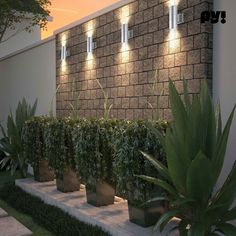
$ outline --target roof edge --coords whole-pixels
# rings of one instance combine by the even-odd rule
[[[102,15],[119,8],[130,3],[136,1],[134,0],[120,0],[120,1],[102,9],[91,14],[87,16],[73,22],[58,29],[54,31],[53,35],[55,35],[59,34],[76,26],[82,24]]]

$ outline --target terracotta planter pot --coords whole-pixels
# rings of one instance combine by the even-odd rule
[[[34,179],[39,182],[44,182],[53,181],[54,179],[54,175],[53,171],[49,168],[48,161],[44,160],[41,160],[39,163],[38,168],[34,168]]]
[[[115,195],[115,191],[113,187],[106,183],[102,182],[96,184],[95,189],[94,191],[91,190],[86,188],[86,192],[87,200],[88,203],[97,207],[110,205],[113,204],[114,204]]]
[[[65,193],[70,192],[79,191],[80,189],[80,182],[77,177],[75,171],[74,171],[71,169],[67,169],[64,173],[62,177],[63,178],[57,178],[56,180],[57,190]]]
[[[144,208],[140,208],[136,206],[133,206],[128,202],[129,217],[131,222],[143,227],[148,227],[153,225],[156,224],[161,215],[162,215],[166,212],[168,208],[168,204],[166,203],[156,203],[151,206],[146,207]]]

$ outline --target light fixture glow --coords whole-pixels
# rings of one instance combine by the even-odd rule
[[[123,24],[128,23],[129,19],[130,11],[129,6],[126,6],[122,8],[121,13],[121,23]]]

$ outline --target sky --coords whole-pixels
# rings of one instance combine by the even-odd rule
[[[47,30],[48,31],[42,31],[42,37],[43,39],[48,37],[52,35],[54,30],[55,30],[64,26],[72,22],[82,18],[95,12],[114,3],[120,1],[118,0],[51,0],[52,5],[51,5],[49,9],[51,12],[51,16],[53,17],[53,21],[48,23]]]

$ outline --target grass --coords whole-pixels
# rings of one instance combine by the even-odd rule
[[[11,183],[4,186],[0,191],[0,198],[12,207],[17,210],[24,214],[30,215],[34,220],[36,222],[51,232],[55,233],[55,235],[70,236],[74,235],[79,236],[110,236],[110,234],[105,232],[99,227],[90,225],[80,221],[71,216],[60,209],[54,206],[46,204],[40,199],[25,192],[18,187]]]
[[[9,171],[3,171],[1,172],[0,173],[0,190],[6,183],[11,182],[12,182],[16,179],[17,179],[21,178],[20,173],[21,172],[17,171],[16,172],[12,177]]]
[[[32,217],[25,214],[19,212],[10,206],[5,202],[1,200],[0,201],[0,207],[6,211],[9,215],[14,217],[16,219],[26,227],[32,231],[33,232],[33,236],[54,236],[54,234],[48,231],[40,226],[36,223],[34,221]]]
[[[16,219],[26,227],[29,229],[33,232],[33,236],[54,236],[54,234],[45,229],[36,223],[34,221],[32,217],[28,215],[22,213],[13,208],[3,200],[0,200],[0,208],[4,209],[8,214]],[[0,172],[0,190],[6,184],[12,182],[16,179],[17,179],[21,178],[19,172],[16,172],[14,176],[11,176],[10,172]]]

